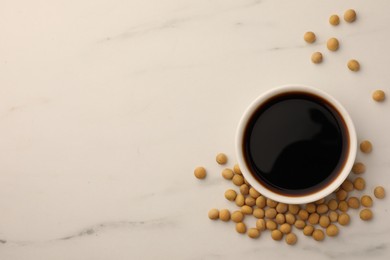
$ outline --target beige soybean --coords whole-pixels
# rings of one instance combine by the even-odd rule
[[[304,34],[304,39],[307,43],[311,43],[315,42],[316,38],[316,36],[313,32],[309,31]]]
[[[330,218],[328,216],[324,215],[322,215],[319,220],[319,225],[324,228],[327,228],[330,224]]]
[[[340,20],[339,16],[334,14],[335,15],[331,15],[329,18],[329,23],[334,26],[335,26],[339,25],[340,21]]]
[[[267,198],[266,201],[267,206],[271,208],[275,208],[277,205],[279,203],[271,199]]]
[[[252,198],[257,199],[261,194],[252,187],[249,189],[249,194]]]
[[[275,218],[275,222],[278,224],[284,224],[285,222],[285,215],[281,213],[278,213]]]
[[[277,215],[277,211],[273,208],[269,208],[265,210],[265,216],[270,219],[276,218],[274,217]]]
[[[252,207],[248,206],[249,205],[245,205],[241,207],[241,212],[246,215],[250,215],[254,212],[253,211]]]
[[[235,200],[235,204],[240,207],[242,207],[245,203],[245,198],[242,194],[238,194]]]
[[[362,190],[365,188],[365,180],[363,178],[359,177],[355,179],[353,183],[354,184],[354,188],[357,190],[361,191]]]
[[[238,223],[236,223],[236,231],[241,234],[247,233],[246,232],[246,225],[244,223],[240,222]]]
[[[361,204],[365,207],[372,207],[373,203],[373,201],[371,197],[367,195],[365,195],[361,197]]]
[[[233,178],[234,174],[234,173],[231,169],[225,168],[227,169],[223,169],[221,174],[224,179],[231,180]]]
[[[372,151],[372,145],[370,141],[366,140],[365,140],[361,142],[360,145],[360,150],[364,153],[371,153]]]
[[[318,64],[322,62],[323,60],[323,56],[321,52],[314,52],[311,57],[311,61],[315,64]]]
[[[285,223],[281,225],[279,229],[283,234],[287,234],[291,232],[291,228],[292,229],[290,224],[286,223]]]
[[[320,214],[324,214],[328,212],[329,208],[326,204],[320,204],[322,205],[318,205],[317,208],[317,213]]]
[[[300,218],[302,220],[307,220],[309,216],[309,214],[306,210],[302,209],[298,212],[299,219]]]
[[[320,214],[314,213],[313,213],[309,215],[308,222],[313,225],[318,224],[320,216],[318,215]]]
[[[306,225],[305,221],[303,220],[296,220],[294,224],[295,227],[299,229],[303,229]]]
[[[290,213],[295,215],[298,214],[298,213],[300,209],[299,205],[291,204],[289,204],[288,207],[289,214]]]
[[[374,196],[379,199],[383,199],[385,196],[385,191],[384,187],[380,186],[377,186],[374,190]]]
[[[276,229],[272,231],[271,234],[272,239],[278,241],[282,239],[283,238],[283,234],[280,230]]]
[[[373,218],[373,214],[371,210],[369,209],[364,209],[360,211],[360,218],[365,221],[371,220]]]
[[[328,215],[331,222],[337,222],[338,220],[339,215],[338,214],[336,211],[330,211]]]
[[[244,214],[242,212],[238,211],[234,211],[231,215],[231,220],[236,223],[242,222],[244,218]]]
[[[348,210],[348,203],[345,201],[341,201],[340,200],[338,209],[343,212],[349,211]]]
[[[219,210],[214,208],[210,210],[209,209],[208,216],[209,218],[213,220],[215,220],[219,218]]]
[[[289,225],[293,225],[294,224],[296,219],[294,215],[290,213],[287,213],[285,216],[286,223],[291,224]]]
[[[358,198],[356,197],[349,197],[347,203],[348,201],[348,206],[353,209],[358,209],[360,206],[360,202]]]
[[[334,199],[332,199],[328,201],[328,208],[331,210],[336,210],[338,207],[338,202]]]
[[[343,189],[348,192],[351,192],[354,188],[353,184],[350,180],[346,179],[342,184],[341,186],[342,188]]]
[[[219,213],[219,219],[223,221],[229,221],[231,216],[230,215],[230,211],[227,209],[221,209]]]
[[[339,48],[339,41],[335,38],[334,37],[329,39],[328,38],[327,44],[327,48],[331,51],[337,51]]]
[[[349,10],[345,11],[344,16],[344,20],[349,23],[351,23],[355,21],[356,19],[356,15],[357,17],[355,10],[351,9],[347,9]]]
[[[350,218],[348,214],[346,213],[341,213],[338,218],[338,222],[339,224],[344,226],[349,224],[350,220]]]
[[[245,198],[245,204],[252,207],[253,206],[257,203],[256,202],[254,198],[252,197],[247,196],[249,197]]]
[[[360,64],[357,60],[353,59],[352,59],[348,61],[347,66],[349,69],[350,70],[354,72],[356,72],[360,70]]]
[[[306,210],[308,213],[312,213],[316,212],[316,205],[313,203],[310,203],[306,204]]]
[[[316,206],[317,205],[324,204],[325,202],[325,198],[322,198],[322,199],[315,201]]]
[[[237,174],[242,175],[242,173],[238,164],[235,164],[233,168],[234,173]]]
[[[244,184],[244,179],[241,175],[235,174],[232,179],[232,181],[236,186],[240,186]]]
[[[347,198],[348,194],[345,190],[341,189],[336,192],[336,196],[339,201],[345,200]]]
[[[313,240],[320,241],[324,240],[325,236],[324,232],[323,231],[319,229],[315,229],[313,232],[312,237],[315,239]]]
[[[229,189],[225,191],[225,195],[224,193],[226,199],[230,201],[234,201],[236,199],[237,195],[237,194],[234,190],[230,189]]]
[[[261,231],[266,229],[266,223],[264,219],[258,219],[256,222],[256,228],[260,230]]]
[[[266,198],[263,196],[259,196],[256,200],[256,206],[260,208],[264,208],[266,205]]]
[[[206,176],[206,171],[204,167],[196,167],[194,171],[194,176],[199,179],[204,179]]]
[[[337,236],[339,232],[339,230],[337,226],[333,224],[330,224],[326,229],[326,234],[331,237]]]
[[[248,195],[249,193],[249,186],[246,184],[242,184],[240,187],[240,193],[243,195]]]
[[[308,225],[306,226],[305,226],[303,230],[303,234],[306,236],[311,236],[314,231],[314,227],[312,225]]]
[[[258,238],[260,235],[260,231],[258,229],[254,228],[250,228],[248,231],[248,236],[251,238]]]
[[[278,203],[276,207],[276,211],[279,213],[283,213],[287,212],[288,208],[288,205],[284,203]]]
[[[226,155],[223,153],[219,153],[218,155],[217,153],[216,160],[217,163],[222,165],[227,163],[228,159]]]
[[[269,230],[275,230],[277,227],[277,223],[271,220],[266,220],[266,228]]]
[[[253,216],[259,219],[260,218],[264,218],[265,214],[265,213],[264,209],[259,208],[255,208],[253,211]]]
[[[288,245],[292,245],[296,244],[297,240],[297,236],[293,233],[290,233],[286,235],[285,240]]]
[[[364,164],[360,162],[356,162],[353,166],[352,168],[352,172],[355,174],[361,174],[365,172],[366,170],[366,168]]]
[[[380,102],[384,101],[385,97],[385,92],[382,90],[375,90],[372,95],[373,100],[378,101],[376,102]]]

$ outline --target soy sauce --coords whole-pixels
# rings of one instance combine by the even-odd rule
[[[329,102],[318,96],[302,92],[292,92],[275,96],[263,103],[250,118],[244,132],[243,151],[247,166],[255,178],[265,186],[276,193],[293,196],[311,194],[327,186],[337,177],[344,165],[349,149],[347,128],[339,112]]]

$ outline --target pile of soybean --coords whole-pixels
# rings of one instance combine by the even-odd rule
[[[317,241],[323,241],[326,236],[333,237],[337,236],[341,226],[349,226],[351,217],[348,212],[355,210],[359,210],[360,218],[364,221],[370,221],[373,217],[373,213],[371,209],[374,203],[373,198],[368,194],[363,193],[366,186],[365,180],[361,177],[366,170],[365,164],[357,162],[353,166],[352,171],[354,178],[347,178],[339,188],[335,192],[323,199],[310,203],[302,205],[287,204],[278,202],[270,199],[264,196],[254,189],[244,178],[238,164],[234,165],[233,169],[225,168],[222,170],[221,175],[224,179],[231,181],[237,188],[228,189],[224,194],[225,198],[237,206],[237,210],[231,211],[228,209],[218,209],[214,208],[209,210],[208,217],[212,220],[218,220],[226,222],[231,221],[235,222],[235,229],[240,234],[246,234],[251,238],[255,239],[260,237],[262,233],[269,232],[273,240],[279,241],[284,239],[288,245],[295,245],[298,239],[294,231],[303,232],[304,235],[312,238]],[[195,177],[199,179],[205,179],[207,175],[207,170],[203,167],[197,167],[194,171]],[[364,153],[370,153],[372,150],[372,144],[366,140],[360,143],[360,150]],[[383,199],[385,196],[385,189],[381,186],[377,186],[374,190],[374,196],[378,199]],[[225,154],[221,153],[216,156],[216,160],[218,164],[223,165],[227,164],[228,159]],[[245,223],[245,219],[251,216],[257,219],[255,227],[248,227]],[[350,196],[350,193],[355,190],[362,196]]]

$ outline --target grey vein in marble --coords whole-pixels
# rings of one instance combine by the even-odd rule
[[[232,7],[218,10],[213,12],[182,17],[177,17],[168,19],[161,21],[146,23],[136,26],[131,27],[125,32],[118,35],[113,36],[109,36],[105,38],[98,41],[99,43],[111,41],[116,40],[124,40],[132,38],[137,36],[159,31],[169,28],[175,28],[181,25],[191,21],[195,21],[201,19],[209,18],[219,14],[221,14],[232,11],[236,11],[245,8],[249,8],[259,4],[263,1],[260,0],[255,0],[241,5]]]
[[[48,243],[58,241],[65,241],[78,238],[86,237],[99,234],[104,232],[108,230],[119,229],[128,229],[140,227],[145,228],[146,226],[153,227],[157,225],[160,226],[170,226],[171,222],[164,218],[156,219],[141,221],[121,221],[105,222],[88,227],[81,230],[73,234],[54,239],[39,241],[36,240],[32,241],[19,241],[15,240],[15,241],[3,239],[0,239],[0,243],[5,244],[11,244],[19,246],[24,246],[28,245],[37,244]]]

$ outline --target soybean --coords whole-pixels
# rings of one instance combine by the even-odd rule
[[[315,229],[312,235],[312,237],[315,239],[313,240],[320,241],[324,240],[325,236],[324,232],[323,231],[319,229]]]
[[[216,158],[216,162],[219,164],[223,165],[227,163],[228,159],[226,155],[224,153],[221,153],[217,154]]]
[[[356,16],[357,16],[355,11],[352,9],[347,9],[349,10],[345,11],[344,16],[344,20],[349,23],[351,23],[355,21],[356,20]]]
[[[351,71],[356,72],[360,70],[360,64],[357,60],[353,59],[352,59],[348,61],[347,66]]]
[[[206,176],[206,171],[204,167],[197,167],[196,169],[195,167],[194,173],[195,177],[199,179],[204,179]]]
[[[242,173],[238,164],[235,164],[233,168],[234,173],[237,174],[242,175]]]
[[[367,195],[365,195],[361,197],[361,204],[365,207],[372,207],[373,203],[373,201],[371,197]]]
[[[339,25],[340,21],[340,19],[338,15],[331,15],[329,19],[329,23],[334,26],[335,26]]]
[[[364,164],[360,162],[356,162],[353,166],[352,171],[354,174],[361,174],[365,172],[366,168]]]
[[[379,199],[383,199],[385,196],[385,189],[381,186],[377,186],[374,190],[374,196]]]
[[[228,180],[231,180],[233,178],[234,174],[234,173],[231,169],[225,168],[227,169],[223,169],[222,174],[221,172],[222,177]]]
[[[210,210],[209,209],[208,216],[209,218],[213,220],[215,220],[219,218],[219,210],[214,208]]]
[[[280,229],[280,230],[283,234],[287,234],[291,232],[291,228],[292,229],[290,224],[286,223],[285,223],[281,225],[279,229]]]
[[[247,233],[246,232],[246,225],[244,223],[240,222],[236,224],[236,231],[241,234]]]
[[[293,233],[290,233],[286,235],[285,240],[287,244],[292,245],[296,244],[297,240],[297,236]]]
[[[346,213],[341,213],[338,218],[338,222],[339,224],[344,226],[349,224],[350,220],[350,218],[348,214]]]
[[[271,234],[272,239],[276,240],[277,241],[281,240],[283,237],[283,233],[279,230],[276,229],[272,231]]]
[[[231,216],[230,215],[230,211],[227,209],[221,209],[219,213],[219,219],[226,222],[229,221]]]
[[[331,237],[337,236],[339,232],[339,230],[337,226],[333,224],[330,224],[326,229],[326,234]]]
[[[236,199],[237,195],[237,194],[234,190],[230,189],[229,189],[225,191],[225,195],[224,193],[226,199],[230,201],[234,201]]]
[[[375,90],[372,95],[373,100],[378,101],[376,102],[380,102],[384,101],[385,97],[385,92],[382,90]]]
[[[366,140],[365,140],[361,142],[360,145],[360,150],[364,153],[371,153],[372,149],[372,145],[370,141]]]
[[[355,189],[360,191],[364,189],[365,187],[365,180],[363,178],[359,177],[355,179],[353,185],[354,183],[354,187]]]
[[[250,228],[248,231],[248,236],[251,238],[258,238],[260,235],[260,233],[258,229],[254,228]]]
[[[242,222],[244,218],[244,214],[240,211],[235,211],[231,214],[231,218],[233,222],[237,223]]]
[[[331,51],[337,51],[339,48],[339,42],[336,38],[332,37],[334,38],[330,38],[327,42],[327,48]]]
[[[259,219],[262,218],[264,218],[265,214],[265,211],[263,209],[259,208],[255,208],[253,211],[253,216]]]
[[[311,43],[315,42],[316,38],[316,36],[313,32],[309,31],[304,34],[304,39],[307,43]]]
[[[360,218],[365,221],[371,220],[373,216],[373,214],[371,210],[369,209],[364,209],[360,211]]]

